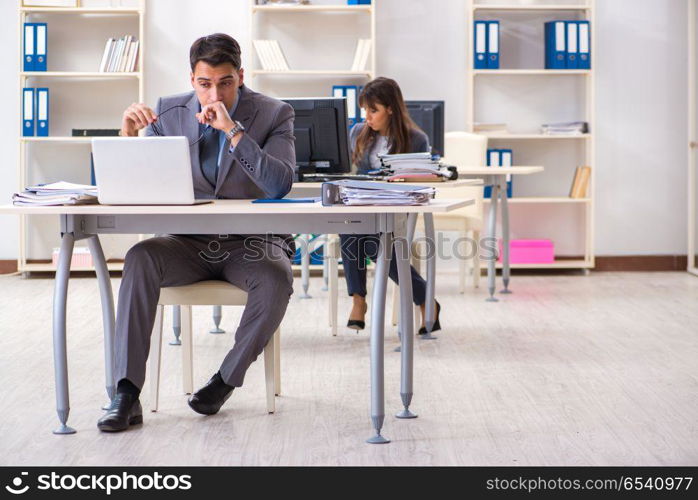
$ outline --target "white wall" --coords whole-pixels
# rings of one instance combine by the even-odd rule
[[[597,0],[596,39],[593,55],[597,78],[596,93],[597,100],[596,217],[596,255],[661,254],[684,254],[686,250],[686,0]],[[377,23],[377,73],[397,79],[407,99],[445,99],[447,131],[465,127],[465,51],[470,48],[466,35],[466,0],[378,0]],[[250,64],[248,0],[147,0],[146,102],[153,103],[159,95],[189,90],[188,48],[195,37],[216,31],[226,31],[238,39],[243,47],[243,64]],[[306,68],[333,65],[327,54],[340,53],[341,66],[350,66],[355,29],[362,21],[354,15],[310,18],[292,14],[279,15],[267,34],[280,37],[307,34],[309,42],[284,44],[291,67]],[[18,86],[17,3],[7,0],[0,3],[0,67],[5,68],[0,84],[3,108],[10,111],[0,116],[0,139],[4,152],[0,180],[0,197],[7,201],[17,186]],[[519,189],[544,194],[569,188],[571,166],[579,153],[573,145],[557,153],[563,158],[551,158],[545,180],[521,182]],[[276,96],[307,95],[327,95],[335,79],[307,81],[268,78],[247,84]],[[14,259],[17,254],[17,220],[0,215],[0,259]],[[521,86],[497,88],[488,97],[486,118],[499,116],[497,105],[508,108],[506,101],[536,85],[522,81]],[[559,116],[545,116],[539,107],[526,110],[524,126],[574,114],[574,109],[559,109]],[[563,82],[559,87],[538,92],[578,92],[577,84]],[[334,38],[321,44],[319,34],[329,31]],[[342,0],[318,0],[313,3],[335,3]],[[522,159],[530,154],[522,147]],[[562,165],[556,174],[551,167]]]

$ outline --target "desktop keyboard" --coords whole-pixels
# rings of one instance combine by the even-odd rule
[[[357,174],[348,174],[316,173],[312,174],[302,174],[302,178],[299,182],[328,182],[347,179],[348,180],[355,180],[378,181],[382,180],[383,176],[379,175]]]

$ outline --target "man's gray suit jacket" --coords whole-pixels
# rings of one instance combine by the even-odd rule
[[[194,91],[160,98],[154,111],[158,117],[156,124],[157,132],[167,136],[186,136],[191,145],[190,154],[195,198],[200,199],[236,199],[281,198],[290,191],[294,179],[295,151],[293,130],[294,110],[289,104],[253,91],[243,85],[240,89],[237,107],[231,119],[241,122],[245,129],[242,138],[232,152],[228,151],[230,145],[227,141],[220,161],[216,186],[210,184],[203,174],[200,162],[200,124],[194,115],[202,110]],[[291,235],[255,235],[264,238],[282,247],[290,257],[295,248]],[[146,136],[158,135],[152,125],[146,129]]]

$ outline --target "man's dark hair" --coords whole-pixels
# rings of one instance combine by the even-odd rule
[[[241,50],[237,41],[229,35],[222,33],[217,33],[197,39],[192,45],[190,51],[190,60],[191,70],[194,71],[196,65],[200,60],[212,66],[216,66],[227,63],[232,64],[237,71],[241,66]]]

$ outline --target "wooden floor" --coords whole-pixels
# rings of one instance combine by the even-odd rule
[[[70,424],[79,431],[73,436],[52,435],[56,424],[51,343],[52,280],[0,277],[0,372],[4,413],[0,421],[0,464],[5,465],[537,465],[697,465],[698,456],[698,279],[685,273],[593,273],[589,276],[513,276],[513,294],[494,304],[485,302],[484,289],[458,295],[454,276],[440,275],[438,290],[444,328],[437,341],[416,341],[414,410],[420,418],[401,422],[392,416],[399,408],[399,355],[391,351],[397,344],[394,328],[387,328],[386,365],[387,418],[384,433],[393,443],[379,446],[364,444],[370,434],[368,334],[341,329],[339,337],[331,338],[327,325],[327,292],[320,291],[321,278],[312,279],[310,300],[293,297],[282,327],[282,392],[275,415],[266,414],[261,359],[252,366],[244,383],[215,417],[203,417],[191,412],[181,391],[180,348],[165,345],[160,412],[145,414],[145,425],[120,434],[101,434],[95,426],[105,400],[100,312],[96,280],[88,278],[71,280],[68,316],[71,399]],[[215,370],[232,343],[240,309],[224,307],[223,335],[209,335],[211,307],[195,308],[195,386],[201,386]],[[350,302],[342,295],[339,314],[344,323]],[[141,399],[147,410],[149,394],[146,386]],[[171,320],[167,317],[165,338],[169,340]]]

